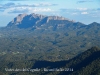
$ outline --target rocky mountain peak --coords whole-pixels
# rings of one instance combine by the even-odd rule
[[[60,24],[62,22],[60,21],[72,22],[74,22],[70,20],[63,17],[57,16],[47,16],[33,13],[31,14],[20,14],[16,17],[10,22],[9,22],[7,26],[13,26],[17,25],[17,26],[22,28],[26,27],[24,28],[36,26],[38,25],[39,26],[43,24],[45,24],[51,21],[52,19],[53,22],[56,21],[58,25],[58,20]]]
[[[45,16],[46,18],[46,16],[38,14],[33,13],[28,15],[35,18],[38,18],[43,19]]]
[[[47,18],[47,22],[49,22],[51,20],[68,20],[66,18],[57,16],[48,16]]]
[[[15,25],[20,24],[24,17],[28,15],[26,14],[20,14],[12,20],[8,25],[14,24]]]

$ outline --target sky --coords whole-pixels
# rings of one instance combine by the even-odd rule
[[[15,17],[19,15],[17,14],[24,14],[22,13],[30,14],[32,13],[45,15],[49,16],[53,15],[51,16],[61,16],[66,18],[70,20],[73,20],[77,22],[81,22],[85,24],[89,24],[93,22],[97,22],[100,23],[100,0],[0,0],[0,26],[7,26],[8,23],[14,19],[12,18],[16,18]]]

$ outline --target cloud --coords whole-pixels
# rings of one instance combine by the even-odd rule
[[[12,3],[1,4],[0,7],[0,12],[1,12],[5,13],[3,12],[8,13],[27,13],[31,12],[29,13],[34,12],[52,12],[53,10],[48,7],[51,6],[57,6],[57,4],[54,4],[46,2],[42,3],[44,2],[40,3],[28,4],[23,4],[17,3],[17,4],[10,2]]]
[[[58,4],[45,3],[32,4],[20,4],[10,3],[6,3],[8,4],[4,4],[0,5],[0,9],[3,10],[4,10],[14,7],[12,8],[16,7],[14,8],[19,7],[45,7],[52,6],[56,6]]]
[[[60,9],[60,11],[65,12],[76,12],[78,10],[76,9],[62,9],[64,8]]]
[[[53,6],[57,6],[57,4],[45,3],[37,3],[39,4],[27,5],[29,7],[44,7]],[[22,6],[26,6],[24,5],[19,5]]]
[[[71,12],[75,14],[76,13],[84,11],[89,11],[89,9],[87,8],[76,8],[74,9],[60,9],[60,11],[65,12]]]
[[[72,15],[77,15],[77,16],[81,15],[79,16],[84,15],[88,15],[88,16],[93,14],[94,13],[92,12],[97,13],[93,11],[95,10],[93,9],[81,8],[76,8],[74,9],[60,9],[61,12],[63,12],[63,14]]]
[[[12,7],[16,6],[15,5],[14,3],[5,3],[7,4],[2,4],[0,7],[0,9],[6,9]]]
[[[88,12],[81,12],[81,14],[85,14],[84,15],[88,14]]]
[[[28,13],[30,11],[26,8],[22,7],[15,7],[17,8],[13,8],[9,9],[8,13]]]
[[[10,8],[8,12],[9,13],[27,13],[40,12],[52,12],[53,10],[49,8],[38,8],[26,7],[17,7],[15,8]]]
[[[54,11],[49,8],[36,8],[32,11],[37,12],[49,12]]]

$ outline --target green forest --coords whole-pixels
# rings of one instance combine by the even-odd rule
[[[100,75],[100,48],[97,47],[100,47],[100,24],[95,22],[90,24],[91,25],[86,25],[79,22],[73,22],[64,20],[51,20],[51,21],[44,23],[46,22],[42,22],[42,21],[34,25],[34,27],[30,27],[26,28],[27,26],[23,28],[23,24],[16,26],[8,26],[0,28],[0,75],[67,75]],[[44,19],[43,19],[44,21],[46,20]]]

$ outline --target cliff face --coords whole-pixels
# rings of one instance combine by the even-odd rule
[[[26,28],[35,26],[36,24],[40,24],[40,25],[48,23],[50,20],[54,20],[55,22],[55,20],[64,21],[62,20],[71,21],[63,17],[55,16],[48,16],[36,14],[32,13],[32,14],[27,15],[29,14],[20,14],[16,17],[10,22],[9,22],[7,26],[9,27],[10,26],[17,26],[21,28]]]

